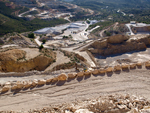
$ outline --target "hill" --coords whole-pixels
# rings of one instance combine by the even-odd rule
[[[18,14],[26,11],[29,10],[28,8],[16,5],[11,2],[6,2],[0,1],[0,36],[1,36],[8,33],[17,32],[21,32],[32,31],[45,27],[54,26],[60,24],[66,23],[67,21],[63,19],[54,19],[50,21],[41,20],[36,18],[31,21],[28,21],[21,18],[17,17]]]
[[[149,7],[150,0],[83,0],[85,1],[78,0],[74,0],[73,3],[77,4],[77,5],[90,8],[94,10],[101,10],[99,9],[105,6],[108,6],[112,8],[144,8]]]

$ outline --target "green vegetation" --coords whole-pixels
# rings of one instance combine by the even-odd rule
[[[70,35],[68,36],[63,36],[63,39],[70,39],[71,38],[72,40],[72,36]]]
[[[40,51],[44,48],[43,45],[42,43],[40,47],[39,45],[39,49]]]
[[[45,44],[46,42],[45,38],[44,40],[43,38],[42,43]]]
[[[103,32],[107,35],[105,36],[111,36],[111,33],[107,31],[105,31]]]
[[[30,38],[35,38],[34,33],[29,33],[28,36]]]
[[[8,33],[17,32],[21,32],[34,31],[38,29],[40,29],[44,27],[50,27],[55,26],[61,24],[63,24],[69,22],[63,19],[59,19],[47,20],[43,20],[35,18],[34,20],[28,21],[25,20],[14,15],[11,15],[17,10],[22,8],[22,10],[28,10],[25,8],[19,7],[19,8],[17,7],[16,9],[12,9],[6,6],[5,3],[0,1],[0,36],[4,35]]]
[[[145,8],[150,6],[150,1],[148,0],[74,0],[73,3],[78,4],[76,5],[82,6],[86,8],[88,8],[99,11],[102,9],[100,8],[107,9],[109,7],[110,8],[112,9],[117,8]],[[107,7],[105,6],[109,6]]]
[[[63,39],[68,39],[70,37],[66,36],[63,36]]]
[[[85,22],[88,24],[90,24],[90,21],[88,20]]]

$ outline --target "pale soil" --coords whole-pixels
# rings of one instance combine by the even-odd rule
[[[64,56],[64,54],[62,52],[58,51],[56,51],[56,56],[57,54],[56,58],[56,62],[52,64],[44,70],[47,71],[48,71],[52,69],[58,65],[66,63],[67,63],[71,60],[66,56]]]
[[[35,48],[22,48],[21,50],[25,51],[26,53],[26,60],[28,60],[34,58],[39,55],[40,55],[39,49]]]
[[[89,98],[94,98],[100,96],[114,94],[119,93],[117,94],[123,93],[123,94],[127,93],[131,94],[135,94],[143,96],[149,99],[150,101],[150,86],[149,88],[150,82],[149,74],[150,70],[143,68],[141,69],[129,70],[129,73],[128,71],[124,71],[120,73],[111,73],[103,75],[91,76],[84,78],[78,78],[74,80],[66,81],[65,83],[61,83],[61,82],[51,85],[44,86],[39,88],[35,88],[31,90],[22,91],[16,94],[12,94],[11,92],[4,94],[0,96],[0,110],[27,110],[46,107],[54,104],[58,104],[66,102],[71,102],[77,100],[85,100]]]
[[[147,50],[136,52],[129,52],[124,54],[118,55],[114,56],[116,55],[112,55],[103,59],[103,58],[100,57],[102,56],[96,56],[96,60],[100,66],[103,66],[101,67],[109,65],[110,66],[114,66],[119,64],[119,62],[124,63],[128,63],[141,62],[145,62],[149,60],[150,58],[150,48],[145,49]]]

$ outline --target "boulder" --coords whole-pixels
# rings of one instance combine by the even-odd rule
[[[11,82],[7,82],[3,85],[6,86],[11,86]]]
[[[150,62],[148,61],[149,62],[145,62],[145,66],[146,68],[150,68]]]
[[[19,90],[18,89],[18,88],[16,84],[11,87],[11,91]]]
[[[38,83],[38,81],[39,80],[35,79],[32,81],[31,88],[32,88],[36,87]]]
[[[97,69],[95,70],[94,71],[93,69],[92,74],[96,75],[99,74],[99,70]]]
[[[130,38],[128,36],[117,34],[119,35],[110,36],[107,40],[108,43],[114,44],[118,44],[122,43]]]
[[[136,64],[130,64],[130,69],[135,69],[136,68]]]
[[[127,109],[127,106],[125,105],[118,105],[116,106],[120,109]]]
[[[95,113],[93,112],[92,112],[87,109],[79,109],[74,112],[76,113]]]
[[[58,77],[54,77],[51,82],[54,83],[56,83],[58,81]]]
[[[38,85],[45,85],[46,84],[46,80],[42,79],[43,80],[38,80]]]
[[[101,68],[100,70],[99,68],[99,73],[102,74],[106,72],[106,70]]]
[[[121,68],[123,69],[121,70],[125,70],[128,69],[129,65],[127,64],[122,64]]]
[[[61,74],[57,77],[59,81],[66,81],[67,79],[67,75],[64,73]]]
[[[106,72],[110,73],[108,72],[113,72],[113,67],[109,67],[106,69]]]
[[[91,71],[87,71],[85,72],[84,73],[85,77],[87,75],[91,75]]]
[[[141,110],[139,111],[142,113],[150,113],[150,106],[143,106],[145,107]]]
[[[135,108],[130,111],[126,113],[139,113],[138,109],[136,108]]]
[[[18,80],[16,84],[17,86],[17,90],[21,90],[24,86],[24,84],[19,81]]]
[[[46,82],[46,84],[50,84],[52,81],[52,79],[47,79]]]
[[[8,86],[4,86],[1,91],[1,93],[5,93],[9,91],[10,87]]]
[[[76,78],[77,74],[78,73],[68,73],[68,79],[72,79]]]
[[[84,76],[84,72],[79,72],[78,71],[77,76],[80,77]]]
[[[118,65],[114,67],[114,71],[121,71],[121,69],[122,69],[120,65]]]
[[[138,62],[136,65],[139,67],[142,67],[142,63]]]
[[[31,87],[32,86],[32,82],[30,81],[25,81],[24,84],[24,89],[27,89]]]

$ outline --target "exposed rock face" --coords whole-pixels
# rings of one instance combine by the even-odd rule
[[[131,27],[134,33],[143,32],[150,32],[150,26],[138,27],[132,27],[134,26]]]
[[[124,35],[119,35],[121,34],[118,35],[110,36],[107,41],[109,42],[107,43],[113,44],[117,44],[122,43],[127,40],[129,39],[129,37]]]
[[[104,41],[95,41],[91,46],[94,48],[100,49],[105,48],[109,45],[108,44],[107,40],[102,40]]]
[[[42,71],[49,65],[54,61],[55,57],[54,56],[56,55],[51,56],[53,57],[48,57],[43,54],[40,55],[32,59],[28,60],[25,59],[26,52],[22,50],[18,50],[17,49],[13,50],[9,50],[5,52],[1,52],[0,55],[0,71],[5,72],[22,72],[34,70]]]
[[[106,42],[106,39],[103,41],[97,41],[93,43],[93,44],[88,47],[90,48],[94,48],[89,50],[92,54],[98,54],[104,56],[106,56],[114,54],[127,53],[125,52],[138,51],[143,50],[147,48],[147,47],[145,46],[150,45],[150,40],[149,36],[145,36],[141,38],[140,36],[140,38],[135,38],[136,36],[134,38],[127,39],[129,38],[126,36],[120,35],[116,35],[111,37],[109,37]],[[105,41],[105,44],[102,43],[104,43]],[[137,36],[138,37],[138,34]]]

